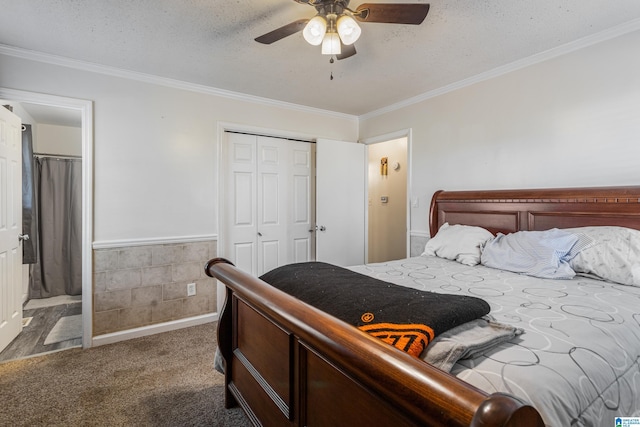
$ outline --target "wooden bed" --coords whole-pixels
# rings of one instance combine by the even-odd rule
[[[538,411],[517,398],[501,393],[489,395],[451,375],[398,350],[268,285],[259,279],[241,271],[222,258],[209,260],[205,267],[206,274],[219,280],[226,286],[226,302],[218,323],[218,346],[225,363],[226,407],[240,405],[255,425],[274,426],[414,426],[418,425],[477,426],[544,426]],[[438,191],[433,195],[429,216],[432,237],[443,223],[482,226],[493,233],[600,225],[614,225],[640,229],[640,187],[476,191]]]

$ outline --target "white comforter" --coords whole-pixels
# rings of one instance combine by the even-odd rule
[[[640,288],[615,284],[578,276],[570,280],[541,279],[481,266],[471,267],[437,257],[423,256],[391,262],[350,267],[355,271],[397,284],[423,290],[481,297],[491,305],[491,314],[497,321],[522,328],[524,333],[476,358],[460,361],[451,369],[453,374],[487,392],[506,392],[522,397],[536,407],[548,426],[614,426],[614,417],[640,417]]]

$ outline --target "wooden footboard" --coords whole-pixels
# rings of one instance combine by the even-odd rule
[[[219,280],[226,286],[226,302],[218,323],[218,344],[225,363],[226,407],[240,405],[255,425],[274,426],[432,426],[543,426],[542,419],[535,409],[514,397],[499,393],[490,395],[381,341],[278,290],[258,279],[237,269],[225,259],[217,258],[209,261],[205,267],[206,274]]]

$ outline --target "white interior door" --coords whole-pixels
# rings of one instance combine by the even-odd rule
[[[313,230],[314,218],[313,204],[314,178],[313,172],[314,145],[306,142],[245,134],[227,133],[223,157],[226,161],[225,208],[224,213],[225,233],[223,247],[225,256],[239,268],[254,275],[258,275],[285,264],[313,260],[315,243]]]
[[[364,144],[320,139],[316,145],[317,166],[316,171],[316,222],[318,227],[316,237],[317,252],[316,256],[317,260],[343,266],[365,264],[365,177],[366,157]]]
[[[288,213],[289,203],[288,185],[290,165],[289,141],[278,138],[257,137],[257,231],[257,276],[286,263],[288,256],[288,237],[289,217]]]
[[[251,135],[226,133],[226,143],[224,147],[223,159],[226,167],[224,209],[225,235],[223,247],[223,255],[241,269],[255,275],[257,271],[257,234],[256,183],[257,179],[256,146],[255,136]]]
[[[20,333],[22,326],[22,251],[19,241],[22,224],[21,188],[22,184],[21,141],[21,119],[5,108],[0,106],[0,352]]]

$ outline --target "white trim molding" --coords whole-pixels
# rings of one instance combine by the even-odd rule
[[[142,246],[165,244],[174,244],[198,242],[218,240],[218,234],[211,234],[209,235],[183,236],[166,237],[150,238],[130,239],[115,240],[97,241],[93,242],[93,249],[108,249],[125,247]]]
[[[409,256],[411,252],[410,230],[411,222],[411,217],[410,200],[413,193],[412,182],[412,152],[413,148],[412,135],[412,128],[406,128],[384,134],[371,137],[360,140],[359,143],[368,145],[390,141],[403,138],[406,138],[407,143],[406,148],[407,171],[406,194],[407,199],[406,202],[408,207],[406,213],[406,223],[407,227],[406,238],[406,254]],[[369,218],[367,205],[365,208],[365,231],[369,229]],[[365,254],[367,260],[368,258],[368,248],[369,244],[368,240],[368,231],[365,234]],[[369,178],[368,173],[365,178],[366,194],[369,195]],[[368,159],[368,151],[366,155]]]
[[[635,31],[640,30],[640,19],[636,19],[598,33],[591,35],[513,62],[471,77],[413,97],[391,105],[381,108],[359,116],[360,121],[366,120],[419,103],[426,100],[490,79],[504,75],[511,72],[567,54],[589,46],[615,38]]]
[[[429,231],[421,230],[411,230],[410,233],[411,236],[423,237],[430,238],[430,233]]]
[[[193,317],[155,324],[137,328],[106,334],[95,336],[92,341],[92,346],[99,346],[151,335],[204,324],[214,322],[218,320],[218,313],[214,312]]]
[[[65,97],[0,87],[0,98],[10,101],[30,103],[49,106],[67,108],[79,111],[82,118],[82,240],[82,348],[88,348],[91,344],[93,315],[93,268],[91,252],[91,243],[93,239],[93,168],[94,164],[93,151],[94,144],[93,137],[93,102],[88,100]]]
[[[402,129],[392,132],[363,139],[358,142],[368,145],[392,140],[406,137],[411,139],[412,129],[407,127],[406,129]]]
[[[295,104],[217,88],[143,73],[84,61],[77,60],[55,55],[0,44],[0,54],[65,67],[148,83],[167,87],[243,101],[315,114],[338,118],[349,119],[357,121],[358,116]]]

